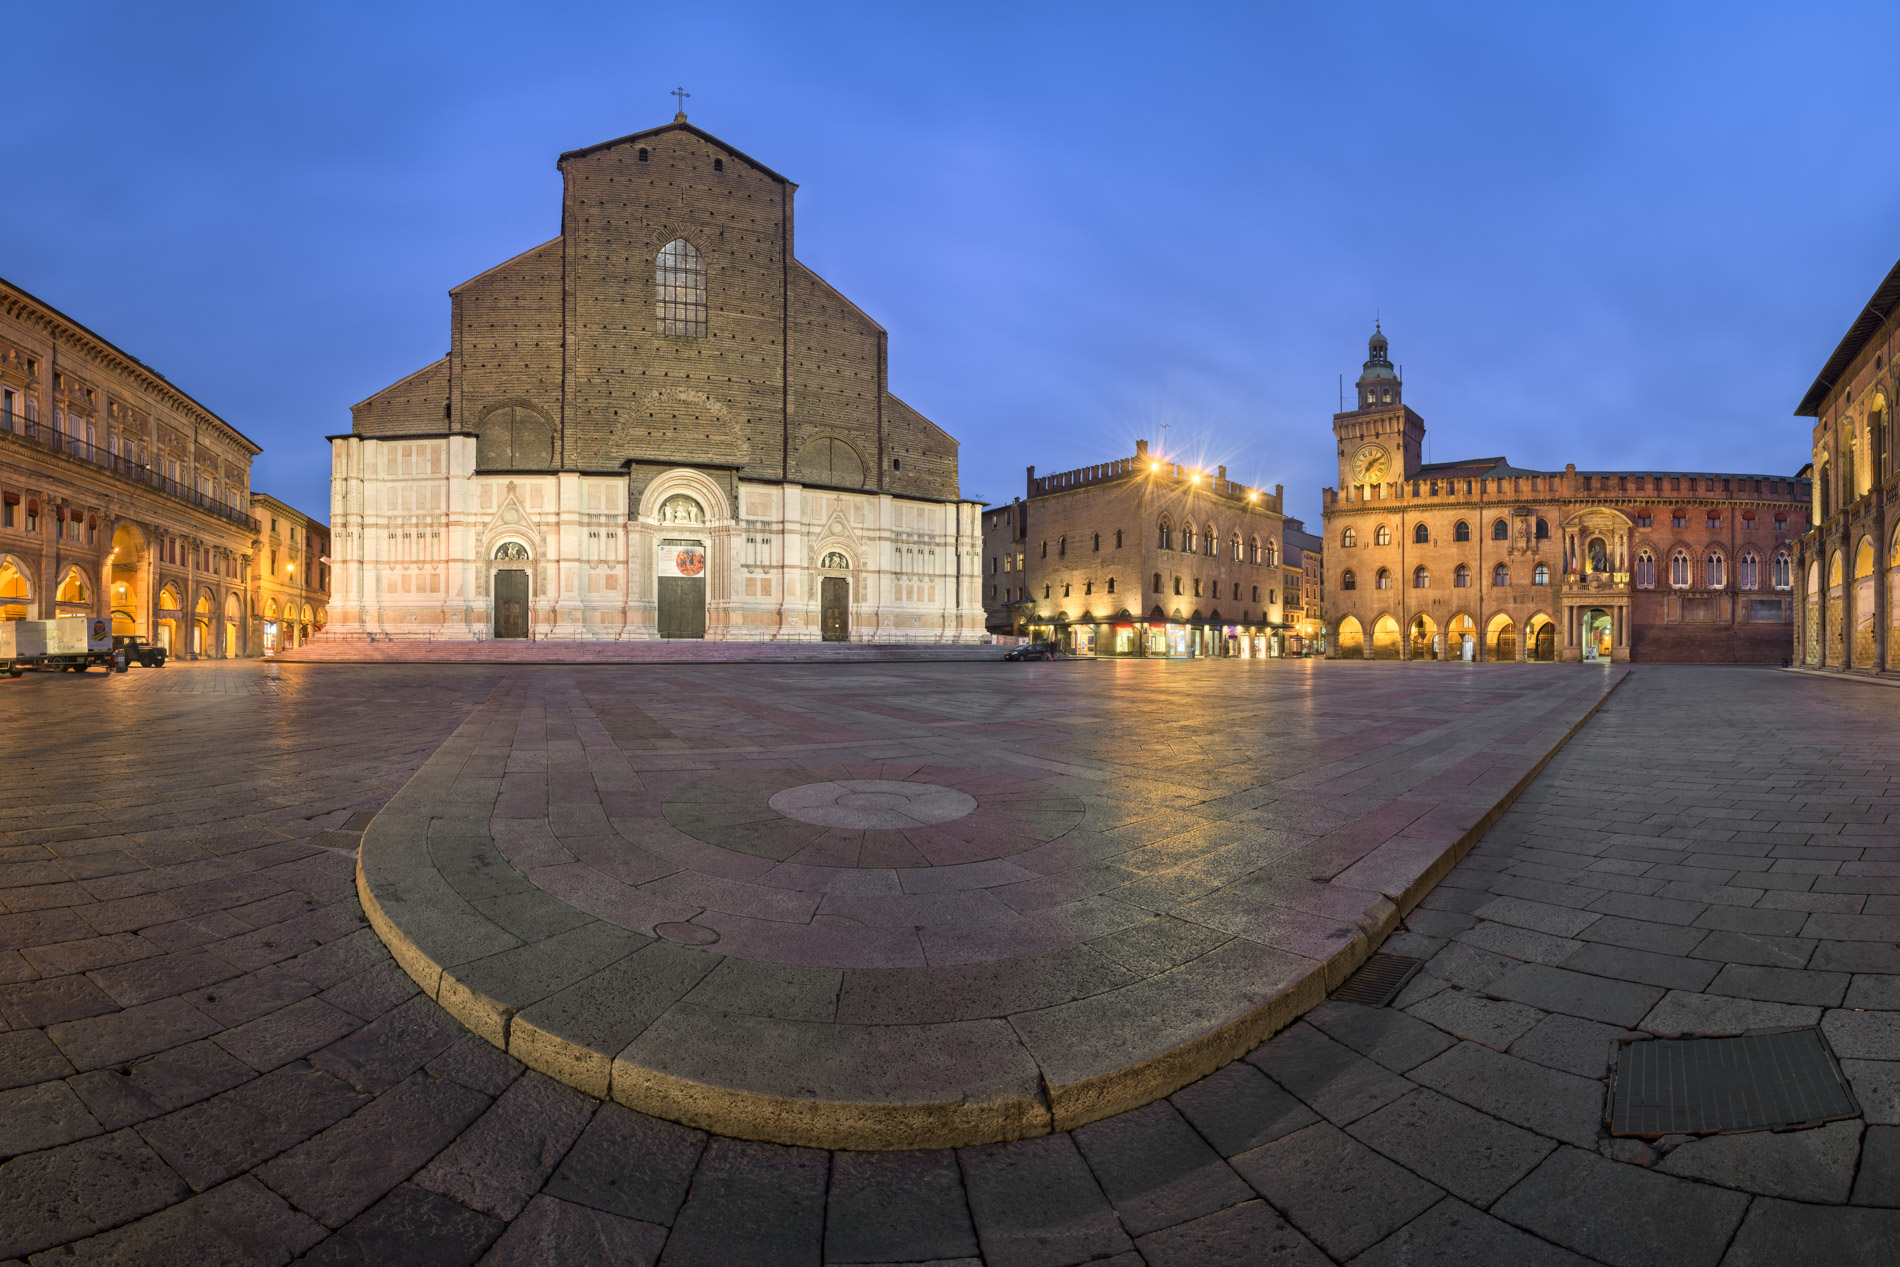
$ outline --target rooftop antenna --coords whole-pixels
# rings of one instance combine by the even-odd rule
[[[677,87],[668,94],[676,96],[676,114],[674,122],[685,122],[687,117],[684,108],[684,100],[692,95],[681,87]]]
[[[1343,402],[1343,371],[1339,376],[1339,412],[1344,413]]]

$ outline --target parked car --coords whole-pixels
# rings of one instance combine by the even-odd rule
[[[1064,658],[1054,642],[1035,642],[1016,647],[1005,653],[1004,659],[1008,661],[1038,661]]]
[[[128,663],[134,661],[148,668],[163,668],[167,658],[166,648],[150,644],[144,637],[136,635],[114,635],[113,640],[113,652],[123,649]]]

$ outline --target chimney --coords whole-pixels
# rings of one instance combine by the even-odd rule
[[[1136,458],[1146,458],[1148,455],[1148,441],[1145,439],[1138,439],[1136,446]]]

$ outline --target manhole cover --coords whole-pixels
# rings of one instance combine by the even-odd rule
[[[1610,1134],[1621,1136],[1655,1137],[1670,1134],[1702,1134],[1805,1127],[1857,1116],[1860,1110],[1818,1028],[1726,1036],[1623,1040],[1610,1090]]]
[[[1422,965],[1423,960],[1415,957],[1375,952],[1333,995],[1333,999],[1380,1007],[1389,1003]]]

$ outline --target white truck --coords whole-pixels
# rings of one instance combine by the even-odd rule
[[[104,617],[64,616],[49,620],[0,621],[0,668],[16,679],[29,667],[63,669],[85,672],[95,663],[110,664],[113,648],[110,620]]]

